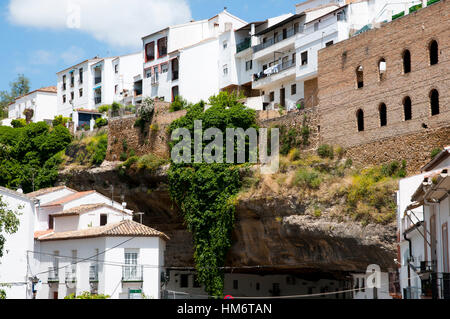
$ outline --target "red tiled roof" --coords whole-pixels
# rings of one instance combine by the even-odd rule
[[[37,197],[53,192],[64,189],[66,189],[75,193],[78,192],[74,190],[65,186],[56,186],[58,187],[53,187],[41,189],[37,191],[30,193],[26,194],[26,196],[32,198]]]
[[[98,203],[100,204],[90,204],[82,205],[66,210],[52,214],[51,215],[55,217],[64,216],[68,216],[77,215],[104,207],[118,212],[127,214],[128,215],[132,215],[132,214],[125,211],[120,210],[110,205],[102,203]]]
[[[35,231],[34,234],[34,238],[37,239],[42,236],[50,234],[54,232],[54,230],[52,229],[47,229],[49,230],[39,231]]]
[[[64,204],[78,199],[88,195],[97,192],[94,190],[90,190],[92,191],[79,192],[72,194],[48,203],[44,205],[42,205],[42,207],[55,206]]]
[[[65,240],[101,237],[159,237],[165,240],[171,239],[164,233],[139,223],[130,220],[126,220],[121,222],[98,227],[93,227],[81,230],[62,232],[57,232],[50,235],[38,238],[38,240],[43,241]]]

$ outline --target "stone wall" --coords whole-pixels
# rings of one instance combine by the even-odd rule
[[[150,153],[163,158],[169,158],[169,148],[168,144],[169,140],[168,128],[170,123],[186,114],[185,110],[169,113],[169,103],[161,102],[156,102],[154,115],[152,121],[142,133],[140,127],[134,127],[137,116],[113,118],[109,120],[108,128],[109,132],[108,137],[108,147],[106,160],[111,161],[118,161],[121,154],[125,152],[129,154],[132,149],[137,156],[141,156]],[[123,147],[126,143],[126,148]]]
[[[351,147],[402,135],[423,132],[425,127],[433,129],[447,126],[450,121],[450,2],[446,0],[440,2],[361,34],[323,49],[319,51],[318,86],[321,117],[322,137],[324,143],[338,144],[344,147]],[[432,116],[429,97],[431,89],[437,89],[439,93],[439,104],[440,114]],[[430,66],[429,45],[432,40],[436,40],[439,48],[439,63]],[[406,96],[410,96],[412,103],[412,119],[405,121],[403,106],[403,101]],[[403,69],[403,53],[406,48],[411,52],[411,72],[404,74]],[[387,126],[381,126],[379,112],[380,103],[385,103],[387,108]],[[364,113],[364,132],[358,132],[356,113],[360,108]],[[363,66],[364,84],[363,88],[357,88],[356,71],[359,66]],[[383,57],[386,62],[386,72],[382,81],[379,77],[378,64]],[[403,142],[400,138],[393,140]]]
[[[435,148],[443,148],[450,144],[450,126],[444,128],[423,130],[423,132],[416,133],[395,137],[382,139],[371,143],[351,147],[346,150],[347,156],[353,160],[354,164],[361,165],[377,165],[390,162],[395,160],[400,162],[405,159],[407,163],[407,171],[408,175],[419,173],[422,166],[431,160],[431,151]]]

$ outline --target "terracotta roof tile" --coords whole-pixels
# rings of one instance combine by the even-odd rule
[[[47,203],[44,205],[42,205],[42,207],[55,206],[64,204],[78,199],[88,195],[91,194],[95,193],[95,190],[90,190],[92,191],[79,192],[72,194],[69,195],[51,202]]]
[[[66,210],[52,214],[51,215],[55,217],[64,216],[78,215],[87,212],[98,209],[103,207],[111,209],[121,213],[124,213],[124,211],[118,209],[110,205],[102,203],[97,203],[99,204],[90,204],[82,205]],[[130,213],[125,211],[125,214],[129,215],[133,215]]]
[[[34,234],[34,238],[37,239],[40,237],[53,233],[55,231],[52,229],[48,229],[50,230],[39,231],[35,231]]]
[[[37,191],[30,193],[26,194],[26,196],[32,198],[37,197],[53,192],[64,189],[66,189],[75,193],[78,192],[74,190],[65,186],[56,186],[58,187],[53,187],[41,189]]]
[[[130,220],[126,220],[121,222],[98,227],[94,227],[81,230],[62,232],[57,232],[50,235],[39,238],[37,240],[43,241],[64,240],[88,238],[99,237],[159,237],[165,240],[171,239],[166,234],[149,227]]]

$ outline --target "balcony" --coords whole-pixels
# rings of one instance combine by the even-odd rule
[[[122,266],[122,281],[125,282],[142,282],[143,280],[143,266],[141,265],[124,265],[126,266]]]
[[[98,265],[90,265],[89,272],[89,281],[92,282],[98,282]]]
[[[102,98],[100,97],[94,97],[95,106],[96,105],[103,103],[102,102]]]
[[[251,40],[250,38],[246,38],[245,40],[236,45],[236,53],[238,53],[245,50],[251,46]]]
[[[261,72],[254,76],[254,80],[255,82],[261,79],[272,76],[272,75],[280,73],[295,66],[296,64],[295,60],[290,60],[285,62],[284,62],[277,64],[276,64]]]
[[[75,283],[76,281],[76,269],[74,268],[68,268],[70,269],[66,269],[65,280],[66,283]]]
[[[59,277],[58,268],[56,267],[49,267],[48,270],[48,282],[50,283],[55,282],[59,282]]]
[[[102,82],[102,77],[95,77],[94,82],[94,84],[98,84]]]
[[[253,52],[256,53],[260,51],[270,47],[276,44],[292,37],[301,31],[299,27],[299,29],[289,28],[286,33],[281,32],[277,37],[273,37],[269,39],[264,43],[259,44],[253,47]]]
[[[159,78],[156,76],[152,76],[151,79],[151,85],[154,86],[158,85],[159,83]]]

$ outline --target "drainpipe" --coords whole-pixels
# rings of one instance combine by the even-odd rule
[[[411,279],[410,264],[409,260],[413,259],[412,258],[412,244],[411,240],[406,237],[406,233],[404,231],[403,235],[404,239],[409,242],[409,259],[407,263],[407,266],[408,286],[410,294],[411,297]]]

